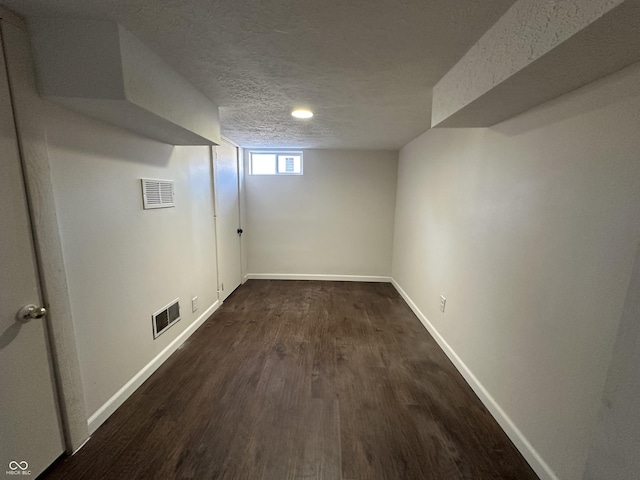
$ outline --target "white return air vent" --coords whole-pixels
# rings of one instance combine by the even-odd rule
[[[144,209],[152,209],[174,207],[174,182],[170,180],[141,179],[142,188],[143,204]]]
[[[180,320],[180,308],[178,299],[177,299],[157,312],[152,316],[153,333],[154,339],[156,338],[176,322]]]

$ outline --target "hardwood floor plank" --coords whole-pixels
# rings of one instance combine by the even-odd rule
[[[296,480],[324,480],[341,478],[340,429],[338,403],[337,399],[324,399],[314,398],[309,401],[304,421],[305,427],[303,457],[295,476]]]
[[[89,443],[77,455],[57,461],[41,478],[46,479],[167,479],[284,480],[515,479],[524,480],[537,478],[478,398],[391,285],[376,283],[292,281],[250,281],[230,295],[222,306],[97,430]]]

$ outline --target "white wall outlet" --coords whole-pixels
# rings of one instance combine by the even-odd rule
[[[440,298],[440,309],[444,314],[446,302],[446,298],[445,297],[441,295]]]
[[[198,297],[196,296],[191,299],[192,307],[192,312],[196,312],[198,309]]]
[[[221,283],[221,291],[224,291],[224,283]]]

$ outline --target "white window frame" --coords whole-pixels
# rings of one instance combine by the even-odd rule
[[[303,175],[304,169],[303,151],[272,150],[249,150],[249,174],[257,176],[296,176]],[[253,174],[253,154],[264,155],[274,155],[275,169],[275,173],[271,174]],[[299,156],[300,158],[300,172],[278,172],[278,156],[290,156],[292,155]]]

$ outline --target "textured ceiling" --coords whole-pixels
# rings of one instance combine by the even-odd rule
[[[27,17],[109,18],[118,21],[220,106],[222,134],[244,147],[288,147],[397,149],[430,127],[431,88],[515,1],[509,0],[266,0],[0,0],[6,6]],[[293,107],[309,107],[315,112],[314,118],[306,121],[296,120],[289,115]]]

